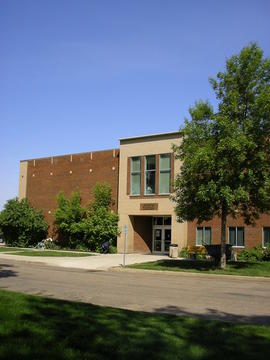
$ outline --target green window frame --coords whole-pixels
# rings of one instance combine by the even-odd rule
[[[159,194],[163,194],[165,195],[170,194],[171,178],[171,156],[168,152],[168,154],[160,154],[159,159]]]
[[[144,195],[155,195],[156,172],[156,156],[154,155],[147,155],[149,156],[145,156],[145,161],[144,188]]]
[[[141,191],[141,158],[139,157],[132,157],[131,159],[131,163],[130,182],[130,195],[136,196],[134,195],[140,195]]]

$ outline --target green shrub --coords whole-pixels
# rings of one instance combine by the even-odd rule
[[[119,216],[111,210],[111,206],[113,202],[112,197],[112,191],[111,186],[105,183],[97,183],[94,189],[94,200],[91,206],[88,211],[86,219],[82,223],[82,227],[84,235],[84,244],[92,251],[100,251],[103,243],[108,242],[112,245],[115,245],[117,236],[119,233],[118,224]]]
[[[94,197],[93,208],[104,208],[109,209],[112,204],[113,204],[112,195],[112,189],[110,185],[106,183],[107,182],[101,183],[97,182],[94,188],[93,194],[94,192]]]
[[[180,251],[179,256],[183,258],[188,258],[189,257],[188,248],[187,247],[183,247]]]
[[[207,251],[205,247],[203,246],[198,246],[190,245],[192,246],[184,247],[182,248],[179,255],[181,256],[179,257],[188,258],[205,259],[207,255]]]
[[[263,250],[263,261],[270,261],[270,244],[266,245],[268,246]]]
[[[79,249],[85,251],[89,250],[94,251],[100,251],[103,243],[109,241],[111,245],[115,245],[118,232],[118,215],[111,210],[112,200],[112,190],[109,184],[103,183],[97,183],[94,189],[94,201],[88,209],[82,207],[80,193],[76,192],[72,193],[70,201],[62,192],[57,195],[58,207],[54,213],[55,219],[55,224],[59,239],[59,243],[63,246],[73,249]]]
[[[82,252],[88,252],[89,250],[85,244],[80,244],[76,246],[76,250]]]
[[[250,249],[245,249],[240,252],[237,257],[239,261],[255,262],[264,260],[263,259],[264,253],[262,247],[258,245],[258,246],[255,247]]]
[[[112,245],[110,245],[109,249],[109,253],[114,254],[118,253],[117,252],[117,247]]]
[[[0,214],[0,231],[6,244],[12,246],[25,247],[34,246],[36,245],[47,236],[48,226],[47,222],[45,221],[41,210],[36,209],[31,206],[27,199],[24,199],[20,201],[16,198],[14,199],[8,200],[4,207],[4,210]]]
[[[82,227],[84,234],[84,242],[87,247],[92,251],[100,251],[103,243],[108,241],[112,244],[114,243],[119,231],[118,230],[118,215],[114,213],[103,207],[97,208],[91,210],[88,218],[83,221]]]
[[[60,246],[66,246],[73,249],[82,244],[84,236],[82,228],[82,222],[86,215],[86,209],[81,206],[81,197],[79,192],[73,192],[69,200],[62,191],[57,196],[58,207],[54,213],[56,230],[58,234],[58,238]]]
[[[45,243],[45,249],[54,250],[59,250],[60,248],[61,247],[57,244],[56,243],[55,241],[46,240]]]

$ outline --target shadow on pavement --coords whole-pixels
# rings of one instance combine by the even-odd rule
[[[0,264],[0,278],[4,278],[17,276],[17,272],[9,268],[13,268],[13,265],[4,264]]]

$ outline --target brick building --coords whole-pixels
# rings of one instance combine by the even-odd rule
[[[177,243],[180,248],[187,245],[195,245],[200,246],[203,242],[216,244],[220,242],[220,219],[216,218],[210,221],[199,224],[195,221],[191,223],[177,223],[174,211],[174,205],[169,197],[173,190],[172,185],[175,175],[179,171],[181,163],[173,157],[172,144],[177,144],[181,141],[179,132],[161,134],[121,139],[119,149],[92,152],[21,161],[20,166],[19,189],[19,198],[27,197],[32,205],[43,210],[45,218],[49,223],[51,234],[53,229],[53,218],[52,213],[56,206],[56,195],[62,190],[68,197],[74,190],[79,190],[82,197],[82,204],[87,205],[92,199],[92,192],[96,182],[106,182],[110,184],[113,190],[114,210],[118,211],[120,219],[118,224],[121,230],[125,224],[128,228],[127,241],[127,252],[156,253],[167,253],[170,243]],[[264,246],[270,242],[270,215],[263,214],[254,226],[246,226],[241,218],[237,219],[227,218],[227,240],[237,249],[248,248],[258,245]],[[117,245],[119,253],[123,251],[123,233],[118,238]]]
[[[112,188],[112,194],[114,201],[114,210],[117,211],[119,164],[119,149],[83,153],[28,160],[21,161],[20,166],[19,193],[19,199],[27,197],[32,205],[35,207],[43,209],[44,216],[50,227],[50,234],[53,235],[53,211],[57,206],[56,196],[61,190],[69,197],[73,191],[80,191],[82,201],[82,205],[88,205],[93,199],[93,188],[97,182],[106,182],[110,184]]]

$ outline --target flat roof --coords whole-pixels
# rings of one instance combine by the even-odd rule
[[[158,133],[154,134],[150,134],[138,136],[122,138],[119,139],[121,143],[121,141],[129,141],[143,139],[159,137],[171,137],[178,135],[180,138],[181,134],[180,131],[173,131],[175,132]]]
[[[37,160],[43,160],[47,159],[63,157],[72,156],[82,155],[94,153],[105,152],[109,152],[118,151],[121,149],[117,148],[113,148],[109,149],[99,150],[92,151],[88,151],[76,153],[71,153],[59,155],[54,155],[41,157],[33,158],[28,159],[20,160],[20,162],[30,161]]]

